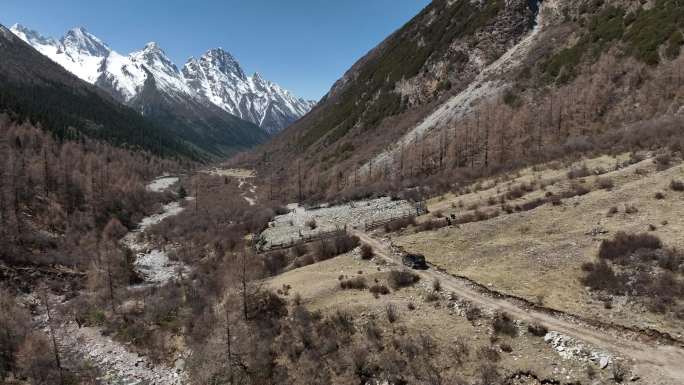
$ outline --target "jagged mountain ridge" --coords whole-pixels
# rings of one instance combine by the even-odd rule
[[[108,94],[99,88],[82,80],[42,54],[20,39],[4,26],[0,25],[0,51],[3,55],[0,65],[0,115],[5,115],[14,120],[36,122],[59,139],[78,139],[84,136],[108,142],[116,146],[134,149],[140,149],[164,156],[178,156],[199,160],[203,158],[202,154],[175,136],[169,135],[165,129],[111,98]]]
[[[26,27],[16,24],[11,29],[14,33],[42,53],[82,79],[105,89],[120,101],[128,104],[143,91],[148,74],[153,74],[157,87],[172,98],[194,99],[209,108],[216,106],[229,113],[264,128],[269,133],[278,132],[308,112],[315,103],[301,99],[274,83],[263,79],[257,74],[250,77],[246,76],[239,63],[228,53],[222,49],[212,49],[198,59],[190,58],[181,71],[155,42],[148,43],[142,50],[126,55],[119,54],[102,41],[82,28],[74,28],[59,40],[46,37]]]
[[[275,83],[264,79],[257,73],[247,76],[236,59],[222,48],[211,49],[199,58],[190,58],[181,71],[188,85],[199,94],[223,109],[246,120],[254,122],[271,133],[277,132],[307,113],[316,103],[304,100],[295,96]]]

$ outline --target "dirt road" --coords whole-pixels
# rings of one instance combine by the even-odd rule
[[[641,378],[640,382],[651,385],[679,385],[684,384],[684,351],[681,347],[669,345],[660,345],[620,336],[588,326],[569,321],[546,313],[525,308],[504,299],[491,297],[475,289],[466,281],[438,271],[433,269],[422,271],[416,271],[424,280],[431,281],[435,278],[439,279],[444,290],[453,292],[460,297],[487,309],[505,311],[513,318],[529,323],[538,322],[543,324],[550,330],[558,332],[630,360],[633,364],[632,372]],[[400,256],[392,251],[390,245],[385,241],[377,239],[366,233],[356,230],[353,234],[359,237],[361,241],[372,246],[376,255],[392,263],[401,264]]]

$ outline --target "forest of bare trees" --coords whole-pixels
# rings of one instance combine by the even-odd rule
[[[572,159],[594,153],[615,153],[667,147],[676,151],[684,147],[684,135],[679,107],[683,93],[684,77],[682,73],[683,57],[655,66],[648,65],[628,57],[617,58],[617,54],[608,52],[569,83],[525,90],[526,83],[521,81],[504,92],[499,98],[481,103],[464,116],[456,117],[447,124],[435,126],[424,134],[413,137],[410,143],[397,148],[391,161],[379,164],[370,159],[364,171],[359,173],[360,163],[355,167],[337,167],[324,171],[318,164],[302,177],[293,169],[270,170],[277,178],[288,180],[277,192],[292,199],[300,195],[300,185],[304,200],[320,201],[357,198],[376,194],[395,193],[414,186],[437,193],[449,190],[480,177],[556,159]]]
[[[12,263],[53,264],[84,267],[88,265],[93,251],[102,240],[102,232],[111,220],[115,219],[129,229],[141,218],[156,209],[156,204],[165,198],[145,191],[143,182],[156,176],[164,170],[178,169],[178,164],[151,156],[145,153],[129,151],[86,139],[60,142],[39,128],[27,123],[21,124],[13,123],[6,117],[0,116],[0,157],[4,160],[0,168],[0,259]]]

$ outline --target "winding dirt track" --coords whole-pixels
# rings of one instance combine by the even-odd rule
[[[488,296],[473,288],[466,281],[438,271],[433,269],[415,272],[423,279],[430,281],[438,277],[444,290],[452,291],[459,297],[489,309],[505,311],[514,318],[527,322],[540,322],[550,329],[630,360],[633,362],[633,373],[641,377],[641,383],[652,385],[684,385],[684,351],[681,347],[670,345],[660,345],[640,339],[619,336],[587,326],[578,324],[543,312],[525,308],[504,299]],[[393,253],[390,246],[385,242],[377,239],[361,231],[356,230],[352,232],[364,242],[372,246],[376,255],[394,264],[401,264],[400,255]]]

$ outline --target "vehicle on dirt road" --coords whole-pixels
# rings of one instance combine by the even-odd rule
[[[402,263],[406,266],[410,268],[420,270],[424,270],[428,268],[426,261],[425,256],[421,254],[407,253],[402,256]]]

